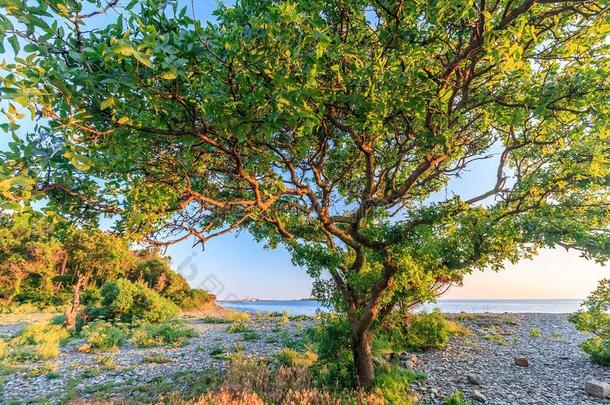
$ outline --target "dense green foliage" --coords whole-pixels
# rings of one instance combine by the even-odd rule
[[[151,322],[156,323],[173,318],[178,315],[179,309],[173,302],[163,297],[153,290],[148,287],[142,282],[132,282],[126,279],[117,279],[119,280],[109,281],[104,284],[100,290],[101,300],[87,307],[85,311],[85,317],[92,319],[103,319],[116,322],[131,323]]]
[[[397,312],[388,317],[384,322],[382,328],[382,335],[396,346],[409,350],[418,351],[443,348],[447,343],[451,333],[448,327],[448,322],[439,310],[435,310],[432,312],[423,312],[415,314],[405,314]]]
[[[431,312],[407,313],[395,312],[373,327],[374,337],[372,344],[372,354],[377,363],[386,365],[386,374],[396,374],[396,365],[389,359],[398,359],[402,353],[412,351],[424,351],[443,348],[451,336],[465,334],[464,329],[453,321],[449,321],[438,309]],[[348,321],[343,318],[335,316],[324,316],[318,325],[307,332],[307,345],[312,347],[318,356],[317,362],[312,365],[312,373],[319,380],[330,386],[353,387],[353,361],[351,353],[351,334]],[[399,380],[403,377],[395,376]]]
[[[80,336],[84,338],[87,344],[91,349],[98,350],[115,350],[122,346],[127,341],[129,334],[129,330],[127,325],[108,322],[109,321],[99,319],[86,324],[80,329]]]
[[[584,301],[580,310],[570,316],[570,320],[578,330],[591,334],[589,338],[581,344],[582,349],[590,356],[593,362],[610,367],[610,280],[603,279],[589,297]]]
[[[99,290],[106,282],[124,278],[143,284],[184,309],[197,309],[214,300],[206,291],[190,288],[184,277],[172,270],[169,265],[169,259],[162,257],[154,250],[133,251],[125,239],[101,230],[72,227],[60,222],[56,223],[26,214],[22,215],[0,215],[0,299],[5,303],[33,303],[41,305],[64,305],[71,299],[73,287],[80,276],[86,279],[85,288],[82,293],[81,303],[85,305],[91,304],[101,299]]]
[[[132,330],[130,341],[134,344],[141,347],[145,347],[167,345],[182,345],[187,339],[198,335],[196,331],[190,327],[183,321],[172,319],[157,323],[145,323]]]
[[[25,0],[4,2],[0,33],[16,54],[13,61],[2,64],[2,97],[9,98],[4,129],[15,132],[25,117],[38,120],[36,130],[22,138],[16,136],[0,157],[0,193],[6,210],[43,200],[47,211],[77,221],[96,223],[106,215],[114,219],[117,230],[161,245],[193,238],[197,246],[233,230],[246,229],[272,247],[284,242],[297,264],[305,266],[316,281],[314,293],[347,315],[359,383],[370,388],[374,378],[370,346],[372,325],[397,306],[405,308],[433,298],[474,269],[500,269],[545,247],[560,246],[581,250],[586,258],[605,261],[610,251],[608,196],[609,175],[608,7],[597,1],[534,0],[466,1],[302,0],[241,0],[233,7],[219,6],[215,23],[204,25],[170,2],[159,0],[132,1],[122,7],[101,2]],[[493,173],[486,186],[472,191],[466,172]]]
[[[182,321],[175,319],[170,319],[162,321],[158,323],[140,323],[136,325],[117,322],[110,322],[99,319],[88,323],[81,328],[79,332],[79,336],[85,339],[89,349],[102,351],[107,350],[116,350],[128,342],[139,347],[149,347],[170,345],[177,346],[182,344],[192,337],[197,336],[197,332]]]

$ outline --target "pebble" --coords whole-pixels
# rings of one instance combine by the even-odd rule
[[[66,389],[74,379],[80,379],[74,390],[82,400],[92,399],[95,394],[94,386],[114,383],[121,395],[125,397],[126,388],[153,383],[166,376],[170,378],[177,373],[184,372],[200,373],[204,369],[212,369],[221,370],[226,364],[226,360],[215,358],[210,352],[217,347],[223,347],[226,353],[231,353],[238,345],[247,356],[269,357],[284,347],[281,331],[276,330],[277,323],[274,319],[249,322],[248,326],[255,330],[261,337],[255,340],[243,340],[241,333],[230,333],[226,331],[228,324],[206,324],[198,320],[191,319],[187,321],[199,332],[199,336],[190,339],[187,344],[181,347],[164,347],[142,348],[126,345],[115,353],[84,353],[76,350],[83,345],[82,341],[76,341],[63,348],[59,356],[49,362],[55,369],[55,378],[51,379],[46,375],[28,376],[27,371],[44,365],[45,362],[31,362],[25,371],[15,373],[5,377],[3,388],[0,392],[0,404],[11,403],[38,403],[42,397],[46,403],[61,403],[66,395]],[[290,337],[313,325],[312,321],[293,321],[283,327]],[[106,369],[95,360],[102,356],[110,356],[117,365],[116,369]],[[165,356],[170,360],[166,363],[148,363],[144,361],[145,357],[152,354]],[[265,339],[272,336],[276,339],[271,340]],[[166,381],[175,385],[176,381]]]
[[[466,375],[472,375],[484,381],[486,404],[495,405],[517,404],[556,405],[581,405],[610,404],[610,396],[603,399],[588,395],[584,388],[584,382],[591,380],[610,382],[610,368],[593,364],[578,345],[588,336],[577,331],[567,319],[567,314],[494,314],[490,315],[476,315],[474,319],[461,321],[472,331],[470,336],[452,338],[444,350],[432,351],[418,354],[418,363],[414,369],[426,373],[429,378],[412,387],[418,394],[429,392],[429,387],[435,387],[448,396],[457,391],[464,392],[466,402],[475,403],[473,385]],[[499,315],[503,316],[513,321],[498,326],[510,333],[503,344],[484,339],[488,329]],[[445,398],[432,398],[422,395],[421,405],[433,404],[442,405]],[[518,368],[513,365],[516,357],[525,357],[528,361],[529,367]],[[541,328],[542,337],[531,337],[531,328]],[[545,364],[549,366],[535,366]]]
[[[478,401],[481,402],[485,402],[487,401],[487,397],[480,392],[480,391],[475,389],[474,391],[473,389],[473,398]]]
[[[514,358],[514,364],[520,367],[529,367],[529,362],[527,358],[521,357],[518,357]]]
[[[467,374],[466,377],[467,381],[471,384],[476,385],[481,385],[481,381],[480,378],[475,375],[471,374]]]

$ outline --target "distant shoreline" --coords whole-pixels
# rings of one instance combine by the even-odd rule
[[[475,301],[486,302],[512,302],[535,301],[543,302],[556,301],[582,301],[586,298],[553,298],[549,299],[539,298],[489,298],[457,299],[449,298],[451,299],[439,299],[438,302],[471,302]],[[319,301],[314,298],[288,299],[275,299],[253,298],[247,298],[249,299],[229,300],[218,300],[219,303],[224,302],[287,302],[310,301]]]
[[[458,299],[441,299],[436,302],[426,304],[417,308],[416,311],[422,310],[427,311],[438,309],[445,313],[534,313],[545,314],[560,313],[565,314],[575,312],[580,309],[582,299],[496,299],[488,300],[478,299],[474,300]],[[272,300],[250,299],[248,300],[218,301],[218,305],[230,309],[252,313],[277,312],[286,312],[292,315],[302,315],[315,316],[319,311],[327,312],[328,308],[324,306],[322,302],[315,300]]]

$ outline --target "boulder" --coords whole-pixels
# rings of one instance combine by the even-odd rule
[[[595,380],[590,380],[585,382],[584,388],[587,394],[600,398],[604,398],[610,394],[610,388],[609,384]]]
[[[514,364],[521,367],[527,367],[529,366],[529,362],[527,358],[521,357],[516,357],[518,358],[514,358]]]
[[[479,377],[473,374],[467,374],[466,377],[467,382],[474,385],[481,385],[481,381]]]

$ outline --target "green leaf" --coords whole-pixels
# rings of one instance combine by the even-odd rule
[[[160,75],[160,77],[167,80],[171,80],[176,79],[177,75],[176,73],[172,71],[168,71]]]
[[[147,57],[136,51],[134,51],[133,54],[134,57],[141,63],[148,67],[152,67],[152,63]]]
[[[34,44],[26,44],[23,49],[25,52],[29,52],[29,53],[38,51],[39,48],[38,45]]]
[[[111,106],[115,105],[116,104],[118,100],[116,98],[112,97],[109,97],[103,101],[100,105],[100,109],[103,110],[105,110]]]
[[[16,56],[19,53],[20,47],[18,39],[16,36],[13,36],[8,38],[8,41],[12,48]]]

